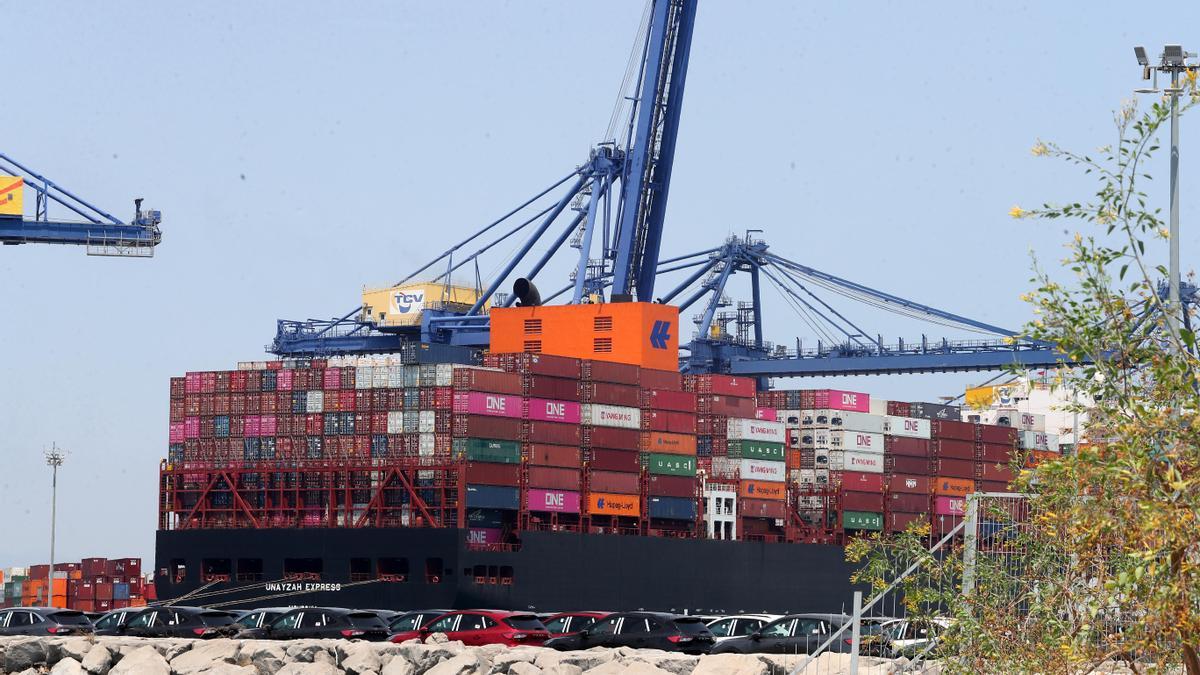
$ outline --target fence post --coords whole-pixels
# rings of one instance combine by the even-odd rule
[[[969,494],[966,500],[966,512],[964,522],[964,540],[962,590],[964,597],[968,597],[974,592],[975,580],[979,507],[979,494]]]
[[[858,675],[861,631],[862,591],[855,591],[853,601],[853,615],[852,638],[850,665],[850,675]]]

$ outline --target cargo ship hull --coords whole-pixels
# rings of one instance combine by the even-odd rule
[[[833,612],[848,609],[854,589],[849,580],[854,568],[844,560],[845,549],[837,545],[771,543],[529,531],[522,534],[520,550],[481,550],[468,544],[464,530],[423,528],[316,528],[308,529],[219,529],[158,531],[155,578],[159,599],[173,599],[196,593],[191,603],[237,607],[305,604],[390,609],[490,607],[547,611],[574,609],[632,610],[636,609],[701,612]],[[373,579],[351,574],[352,565],[381,559],[404,560],[410,571],[402,581]],[[214,561],[258,569],[261,560],[261,573],[215,582],[202,571]],[[301,579],[285,579],[285,560],[318,560],[320,571]],[[182,568],[182,580],[171,572]]]

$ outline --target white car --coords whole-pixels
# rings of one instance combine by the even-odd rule
[[[910,658],[931,648],[931,643],[936,643],[939,635],[951,625],[951,619],[936,617],[927,620],[917,621],[906,619],[897,619],[883,624],[881,629],[889,651],[885,656],[892,657],[906,656]]]
[[[782,615],[762,614],[738,614],[718,618],[706,623],[717,643],[733,638],[746,636],[754,633],[768,623],[778,619]]]

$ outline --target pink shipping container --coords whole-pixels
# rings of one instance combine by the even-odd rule
[[[290,369],[279,370],[276,377],[276,387],[278,391],[289,391],[293,389],[294,371]]]
[[[185,438],[190,439],[200,438],[200,419],[197,417],[190,417],[185,419]]]
[[[468,530],[467,541],[468,544],[482,545],[489,545],[502,543],[503,539],[503,530],[500,528],[472,528]]]
[[[757,407],[755,413],[755,419],[767,421],[778,421],[777,411],[773,408],[767,407]]]
[[[552,422],[558,422],[570,424],[579,424],[581,420],[581,406],[578,402],[536,398],[530,398],[527,403],[528,419]]]
[[[865,393],[828,389],[815,391],[815,409],[822,409],[827,408],[829,409],[870,413],[870,399],[869,394]]]
[[[262,436],[275,436],[277,432],[277,419],[275,415],[265,415],[260,417],[260,432]]]
[[[182,422],[175,422],[169,424],[169,443],[182,443],[185,438],[185,424]]]
[[[575,491],[540,489],[528,489],[527,494],[527,501],[529,510],[569,513],[579,513],[581,501],[580,493]]]
[[[948,496],[938,496],[934,498],[934,514],[941,516],[964,516],[966,508],[965,503],[965,498]]]
[[[503,417],[521,418],[522,414],[522,401],[520,397],[511,395],[479,392],[461,392],[454,395],[453,411],[457,414],[470,414]]]

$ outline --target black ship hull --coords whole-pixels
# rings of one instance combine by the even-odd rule
[[[217,529],[161,531],[157,533],[155,586],[161,600],[192,596],[180,603],[229,607],[316,605],[383,609],[452,608],[497,608],[548,611],[575,609],[688,611],[693,612],[835,612],[848,610],[855,587],[848,581],[854,568],[845,561],[843,547],[832,545],[672,539],[660,537],[541,532],[523,532],[519,551],[484,550],[468,545],[465,530],[420,528]],[[375,578],[381,560],[406,566],[407,574]],[[307,573],[297,575],[298,561],[308,565]]]

